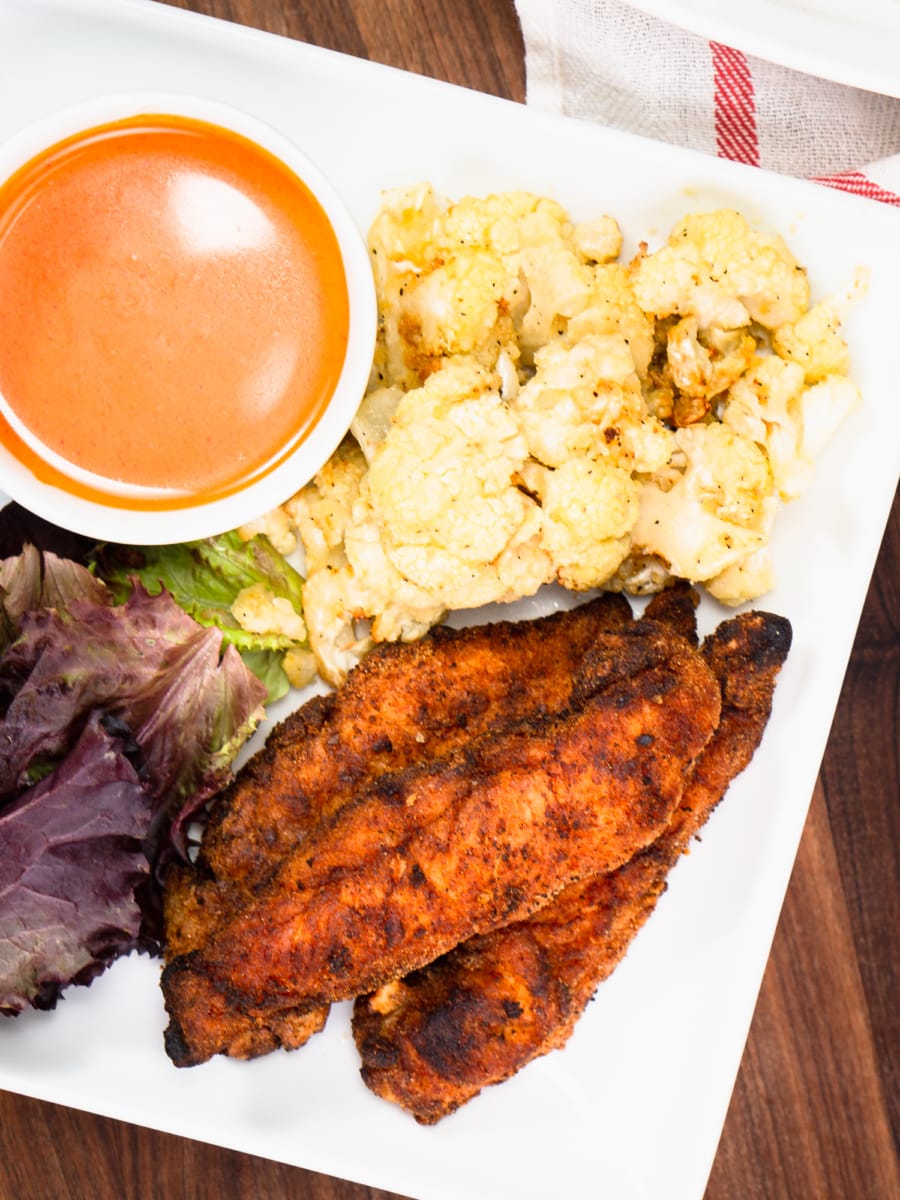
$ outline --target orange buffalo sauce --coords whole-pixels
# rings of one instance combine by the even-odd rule
[[[343,365],[349,321],[347,288],[337,239],[321,206],[304,184],[273,155],[237,134],[190,118],[150,115],[112,122],[65,140],[32,160],[0,188],[0,392],[10,420],[0,418],[0,438],[37,473],[58,483],[66,475],[42,464],[13,430],[17,421],[65,462],[101,478],[98,484],[63,482],[68,490],[92,496],[105,479],[158,490],[154,496],[129,499],[135,507],[169,507],[186,493],[212,500],[273,466],[309,432],[329,401]]]

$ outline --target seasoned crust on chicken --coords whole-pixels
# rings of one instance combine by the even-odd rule
[[[167,961],[198,948],[238,910],[252,901],[252,894],[276,868],[283,854],[301,842],[321,819],[345,805],[371,777],[443,754],[489,728],[497,728],[527,716],[559,711],[569,700],[577,663],[600,632],[632,621],[631,609],[624,597],[608,594],[570,610],[519,623],[506,621],[462,629],[436,628],[420,642],[381,645],[350,676],[339,693],[313,699],[274,729],[266,744],[217,803],[203,838],[198,867],[176,864],[169,869],[163,894]],[[223,1052],[238,1058],[254,1057],[279,1048],[296,1049],[324,1027],[329,1008],[325,1007],[299,1016],[289,1011],[269,1017],[264,1025],[249,1019],[234,1024],[232,1040]]]
[[[338,692],[312,701],[275,728],[267,742],[215,805],[201,848],[200,863],[215,876],[257,885],[308,828],[342,807],[366,779],[443,754],[489,726],[560,709],[568,700],[577,664],[599,631],[631,620],[631,611],[624,598],[604,595],[584,605],[531,622],[504,621],[457,630],[439,626],[419,642],[380,644],[358,665]]]
[[[163,974],[163,989],[170,1018],[166,1047],[177,1065],[190,1065],[226,1050],[248,1021],[264,1028],[268,1017],[289,1010],[299,1015],[329,1001],[353,997],[428,963],[463,940],[529,914],[572,881],[619,866],[663,831],[679,801],[686,774],[719,722],[720,689],[702,658],[676,633],[650,620],[600,635],[575,674],[571,709],[565,713],[531,718],[499,732],[485,734],[439,760],[381,776],[290,854],[248,908],[219,930],[204,947],[170,961]]]
[[[167,960],[201,946],[275,869],[282,855],[308,835],[317,822],[346,803],[368,778],[439,754],[491,726],[498,726],[533,712],[557,711],[568,700],[576,663],[599,631],[631,621],[631,611],[624,598],[607,594],[577,608],[527,622],[501,622],[459,630],[439,627],[418,643],[379,646],[351,675],[339,694],[315,698],[273,730],[265,746],[217,803],[203,839],[198,868],[181,865],[170,867],[164,891]],[[288,1011],[262,1025],[248,1020],[235,1032],[226,1052],[233,1057],[250,1058],[280,1047],[296,1049],[324,1026],[328,1007],[298,1016]]]
[[[488,729],[560,710],[568,703],[578,663],[600,631],[631,623],[631,609],[623,596],[606,594],[575,608],[529,621],[503,621],[461,629],[437,627],[419,642],[380,644],[350,675],[339,692],[314,698],[274,728],[263,746],[214,805],[201,844],[197,867],[174,868],[165,882],[166,955],[168,959],[198,947],[222,921],[274,872],[280,862],[319,822],[340,809],[374,777],[443,755]]]
[[[571,885],[528,919],[473,939],[429,965],[356,1001],[352,1030],[361,1055],[363,1080],[375,1093],[404,1107],[422,1124],[434,1123],[476,1095],[483,1087],[506,1079],[536,1057],[563,1045],[599,983],[612,972],[665,889],[668,872],[688,846],[733,779],[750,761],[768,721],[776,677],[790,646],[790,625],[783,619],[755,612],[724,623],[704,644],[702,652],[721,686],[723,705],[719,726],[698,760],[679,806],[663,835],[616,871]],[[693,612],[683,591],[654,602],[656,616],[669,618],[690,637]]]

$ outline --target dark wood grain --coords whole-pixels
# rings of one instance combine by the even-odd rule
[[[895,946],[898,905],[900,664],[900,514],[895,503],[864,612],[705,1200],[883,1200],[900,1195],[897,1144],[900,1122],[897,1057],[899,1027]],[[0,1200],[256,1200],[391,1200],[387,1193],[11,1095],[0,1094]],[[518,100],[524,99],[525,79],[522,39],[511,0],[230,0],[167,0],[177,5]]]

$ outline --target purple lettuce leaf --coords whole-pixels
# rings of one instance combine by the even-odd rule
[[[139,583],[125,604],[116,605],[109,590],[80,565],[29,549],[0,567],[0,1011],[17,1012],[28,1004],[49,1008],[67,982],[87,982],[113,958],[133,947],[159,948],[160,874],[171,854],[187,857],[186,828],[190,816],[231,778],[231,761],[263,715],[266,689],[231,646],[223,652],[222,631],[201,626],[164,591],[152,596]]]
[[[231,759],[261,719],[266,690],[230,646],[223,655],[220,630],[198,626],[164,591],[152,597],[139,584],[125,605],[113,606],[85,599],[73,600],[66,610],[44,609],[24,615],[19,636],[0,660],[0,684],[14,693],[0,724],[0,796],[32,783],[33,764],[56,759],[68,751],[90,713],[100,709],[125,723],[143,753],[144,765],[153,794],[163,799],[176,826],[228,780]]]
[[[152,820],[154,803],[125,754],[120,740],[106,733],[96,715],[87,724],[73,749],[52,774],[0,811],[0,1011],[13,1016],[28,1006],[53,1008],[61,989],[70,983],[88,983],[113,958],[135,947],[142,920],[134,890],[149,877],[149,865],[141,847]]]
[[[123,715],[136,740],[154,792],[169,799],[167,813],[169,845],[184,858],[187,854],[185,825],[204,803],[231,780],[233,760],[264,714],[263,703],[267,694],[266,686],[245,665],[238,650],[229,644],[222,654],[222,635],[220,629],[199,627],[193,637],[171,652],[165,672],[160,670],[144,691],[133,698]]]
[[[24,547],[20,555],[0,561],[0,652],[17,636],[22,619],[27,612],[43,608],[65,608],[75,599],[87,599],[102,604],[111,604],[111,595],[106,585],[79,563],[59,557],[49,552],[41,552],[29,544]]]

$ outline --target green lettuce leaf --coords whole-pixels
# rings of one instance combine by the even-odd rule
[[[226,644],[236,647],[248,667],[267,685],[269,703],[287,693],[289,684],[281,663],[285,650],[307,645],[281,633],[253,633],[242,628],[231,609],[241,590],[260,583],[275,597],[288,600],[297,614],[302,615],[303,578],[262,534],[245,541],[235,531],[212,538],[166,546],[134,547],[107,545],[98,548],[92,560],[99,576],[108,584],[117,600],[124,603],[137,579],[151,596],[165,588],[185,612],[202,625],[220,629]]]

